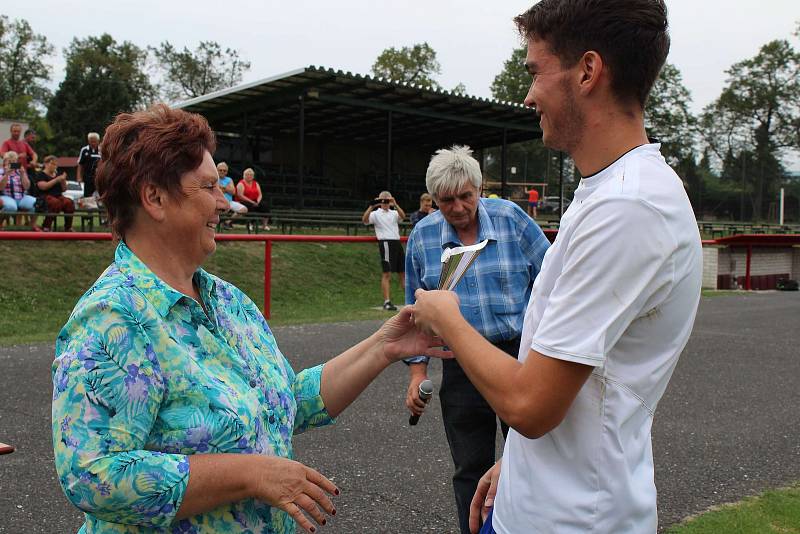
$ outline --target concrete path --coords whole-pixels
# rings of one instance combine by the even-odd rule
[[[800,479],[800,293],[759,293],[703,298],[695,329],[655,418],[654,446],[661,528],[715,505]],[[454,507],[450,485],[451,461],[441,425],[438,403],[434,402],[417,427],[409,427],[403,404],[407,373],[400,363],[381,375],[334,426],[296,437],[297,458],[334,479],[344,492],[336,501],[338,515],[321,533],[455,533]],[[0,456],[0,533],[75,533],[82,522],[81,515],[69,505],[58,485],[52,459],[50,413],[52,348],[48,345],[0,347],[0,441],[15,445],[16,453]],[[281,348],[298,369],[328,359],[375,330],[377,321],[275,328]],[[438,387],[440,364],[432,366]]]

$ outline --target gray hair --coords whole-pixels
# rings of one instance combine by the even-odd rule
[[[99,141],[100,137],[101,136],[97,133],[95,132],[91,132],[87,134],[87,140],[95,139]]]
[[[10,150],[5,153],[3,157],[3,161],[17,162],[19,157],[18,153],[14,151]]]
[[[482,176],[478,161],[472,157],[472,150],[467,146],[454,146],[450,149],[443,149],[437,150],[435,155],[431,159],[426,174],[426,184],[428,192],[436,199],[443,193],[449,193],[457,191],[468,182],[477,188],[481,188]]]

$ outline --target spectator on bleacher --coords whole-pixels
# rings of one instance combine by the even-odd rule
[[[33,213],[36,199],[27,193],[30,188],[30,181],[26,170],[20,163],[18,155],[14,150],[8,150],[3,157],[3,172],[0,178],[0,190],[2,190],[2,213],[11,213],[26,212]]]
[[[68,214],[74,213],[75,208],[72,200],[62,194],[67,190],[67,175],[65,171],[58,173],[56,156],[45,156],[43,170],[37,173],[31,183],[31,194],[37,198],[37,204],[41,205],[41,209],[47,213],[44,220],[42,230],[50,231],[55,218],[53,214],[61,213]],[[73,216],[64,216],[64,231],[68,232],[72,231]]]
[[[432,212],[437,211],[433,207],[433,203],[432,196],[428,193],[423,193],[420,198],[419,210],[416,211],[410,214],[409,218],[413,228],[419,221]]]
[[[17,153],[18,160],[21,169],[29,170],[29,168],[37,164],[38,160],[38,156],[29,143],[24,139],[20,139],[22,133],[22,129],[21,125],[17,123],[13,123],[10,127],[10,138],[4,141],[0,148],[0,156],[4,157],[7,152],[12,151]]]
[[[530,217],[535,218],[537,217],[537,211],[539,199],[539,194],[538,190],[533,186],[528,192],[527,190],[528,197],[528,201],[527,212]]]
[[[408,309],[385,322],[372,336],[323,364],[296,373],[285,358],[259,308],[240,289],[200,268],[215,249],[215,227],[227,207],[211,154],[215,149],[214,135],[203,117],[160,105],[145,111],[119,114],[105,132],[104,160],[98,171],[97,184],[118,242],[113,262],[77,303],[56,341],[56,357],[52,369],[52,440],[58,479],[68,499],[86,514],[82,533],[295,533],[297,521],[306,533],[316,531],[307,514],[323,525],[335,511],[329,496],[340,491],[320,473],[292,459],[293,434],[330,424],[391,363],[430,346],[433,338],[416,332]],[[332,443],[331,453],[342,452]]]
[[[97,166],[101,159],[100,140],[99,133],[92,132],[87,135],[88,144],[81,149],[78,157],[77,176],[77,181],[84,183],[83,198],[80,203],[82,207],[93,209],[98,207],[95,193],[96,189],[95,184],[95,177]]]
[[[23,137],[24,141],[30,146],[34,153],[37,154],[35,150],[35,144],[37,140],[37,134],[35,130],[29,128],[24,132]],[[28,166],[27,169],[29,176],[33,176],[32,172],[40,170],[42,164],[38,162],[38,154],[36,159],[28,162]]]
[[[362,215],[362,222],[366,225],[374,225],[381,261],[382,272],[381,281],[381,289],[384,300],[383,309],[389,311],[393,311],[398,308],[392,303],[390,293],[391,273],[397,273],[401,289],[405,284],[405,254],[400,240],[399,223],[405,218],[405,214],[388,191],[382,191],[370,204]]]
[[[230,228],[234,225],[232,219],[239,215],[245,215],[248,211],[247,207],[243,204],[234,200],[232,196],[236,194],[236,189],[232,178],[227,174],[229,169],[225,162],[221,162],[217,164],[217,170],[219,178],[219,186],[223,193],[229,204],[229,212],[233,214],[230,219],[223,224],[223,227]]]
[[[262,191],[259,184],[255,179],[255,175],[252,168],[247,168],[243,173],[243,177],[236,186],[236,199],[246,206],[249,212],[264,213],[264,217],[263,226],[264,230],[270,230],[268,223],[268,219],[266,215],[269,211],[268,207],[264,201]]]

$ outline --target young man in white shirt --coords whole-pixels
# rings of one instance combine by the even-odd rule
[[[502,353],[477,334],[461,316],[454,293],[418,291],[413,314],[418,325],[440,335],[476,387],[500,417],[511,426],[502,459],[481,480],[471,506],[470,529],[484,533],[655,533],[657,528],[656,493],[650,433],[655,410],[691,332],[700,296],[702,249],[693,211],[679,177],[666,165],[657,145],[648,143],[642,109],[670,48],[663,0],[543,0],[514,20],[527,43],[526,67],[533,80],[524,104],[537,110],[545,146],[569,153],[583,177],[533,287],[525,318],[518,361]]]
[[[362,216],[362,222],[366,225],[372,224],[375,228],[382,268],[381,287],[384,300],[383,309],[389,311],[394,311],[398,308],[391,302],[390,291],[390,281],[391,273],[397,273],[400,287],[405,288],[405,255],[400,239],[399,224],[405,217],[405,213],[397,204],[389,191],[382,191],[377,198],[372,201]]]

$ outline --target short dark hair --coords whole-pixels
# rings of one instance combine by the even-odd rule
[[[542,0],[524,13],[515,17],[514,21],[521,35],[528,40],[534,39],[545,41],[564,67],[572,67],[589,49],[598,52],[611,72],[611,90],[622,103],[634,101],[644,108],[650,91],[666,59],[670,45],[666,6],[663,0]]]
[[[33,129],[28,129],[23,133],[23,137],[26,137],[31,134],[36,134],[36,131]]]
[[[105,205],[114,234],[121,238],[133,222],[136,208],[141,205],[140,192],[145,185],[152,184],[162,188],[173,198],[183,198],[180,181],[182,175],[199,167],[202,163],[205,151],[213,153],[216,147],[215,136],[204,117],[199,115],[171,108],[162,103],[143,111],[119,114],[105,131],[102,158],[98,166],[95,182],[102,201]]]

